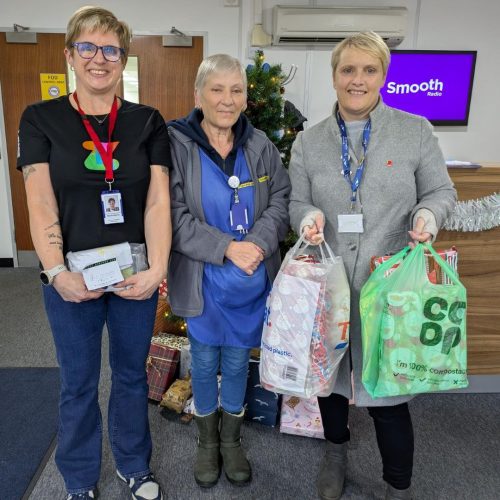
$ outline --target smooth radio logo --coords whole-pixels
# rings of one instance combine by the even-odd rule
[[[412,93],[425,92],[429,96],[442,96],[444,90],[444,86],[443,82],[437,79],[431,79],[427,82],[415,83],[409,83],[399,84],[395,82],[389,82],[387,85],[387,94],[407,94]]]

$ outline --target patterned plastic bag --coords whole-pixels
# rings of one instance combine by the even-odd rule
[[[260,377],[262,386],[271,391],[308,398],[317,395],[327,395],[331,393],[340,361],[348,347],[350,300],[350,293],[342,258],[334,256],[329,246],[325,243],[317,247],[303,246],[303,236],[288,253],[285,258],[267,301],[261,349]]]
[[[454,271],[429,244],[419,244],[412,251],[408,246],[376,268],[361,290],[360,311],[362,326],[363,364],[362,381],[368,393],[373,397],[395,396],[460,388],[468,386],[466,371],[467,367],[466,344],[466,291]],[[430,251],[441,270],[449,279],[449,284],[434,284],[429,279],[425,268],[424,250]],[[385,272],[396,264],[400,265],[389,275]]]

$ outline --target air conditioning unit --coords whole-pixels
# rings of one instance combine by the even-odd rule
[[[407,17],[407,9],[403,7],[382,7],[378,8],[364,7],[331,7],[327,8],[275,6],[273,10],[273,45],[288,46],[311,45],[318,45],[331,46],[351,35],[361,31],[373,31],[379,34],[385,41],[389,47],[394,47],[402,42],[406,33]]]

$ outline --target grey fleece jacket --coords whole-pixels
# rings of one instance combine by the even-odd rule
[[[372,125],[363,178],[358,193],[358,211],[362,205],[364,233],[338,233],[338,215],[350,213],[350,188],[342,174],[340,132],[334,115],[299,134],[293,146],[289,170],[292,186],[290,201],[291,226],[298,232],[304,218],[319,210],[324,214],[326,222],[324,233],[326,240],[336,254],[343,257],[351,289],[350,356],[347,352],[341,363],[334,392],[351,398],[351,358],[354,383],[354,397],[357,405],[368,406],[395,405],[410,399],[406,397],[378,398],[373,400],[365,390],[361,382],[362,362],[361,329],[359,313],[359,292],[369,276],[370,257],[396,251],[407,245],[413,217],[419,209],[428,209],[433,215],[439,228],[451,213],[456,201],[456,192],[449,177],[441,150],[429,122],[421,117],[390,108],[381,101],[370,115]]]
[[[198,146],[193,140],[174,128],[169,126],[173,167],[170,172],[170,187],[173,233],[172,250],[169,263],[168,278],[169,298],[172,310],[175,314],[185,317],[193,317],[201,314],[203,310],[202,281],[204,262],[222,266],[226,249],[233,237],[206,223],[202,207],[201,188],[201,165]],[[290,180],[287,172],[282,165],[279,152],[262,131],[255,129],[243,147],[245,156],[255,188],[254,207],[254,224],[244,240],[253,242],[264,250],[265,254],[264,262],[270,282],[272,283],[280,267],[279,241],[283,240],[289,228],[288,208],[290,188]]]

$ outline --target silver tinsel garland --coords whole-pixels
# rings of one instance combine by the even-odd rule
[[[496,193],[476,200],[459,201],[456,205],[452,215],[448,218],[443,226],[444,229],[452,231],[469,232],[477,232],[494,228],[500,226],[500,194]]]

